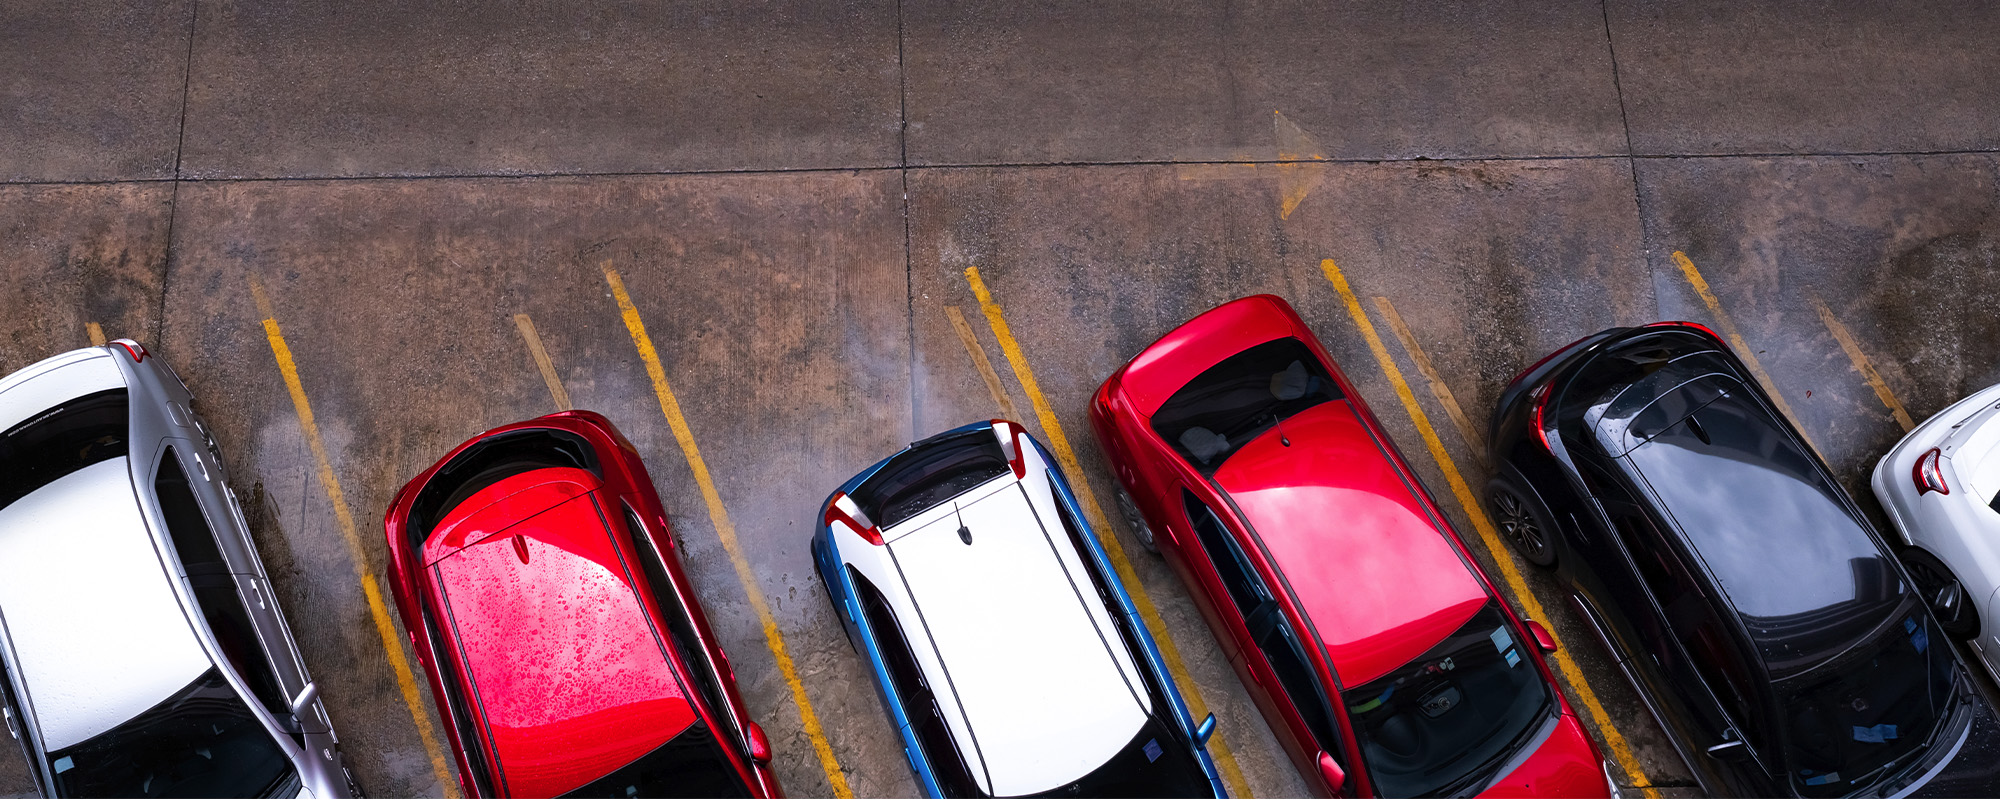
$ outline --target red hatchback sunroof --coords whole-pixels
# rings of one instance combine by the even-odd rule
[[[696,715],[633,586],[592,489],[597,479],[582,470],[552,468],[513,476],[483,490],[449,514],[426,546],[433,588],[441,600],[450,638],[506,791],[515,796],[554,796],[572,791],[652,751],[696,721]]]

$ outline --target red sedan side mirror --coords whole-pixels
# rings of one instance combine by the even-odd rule
[[[747,725],[749,752],[751,760],[759,765],[768,765],[772,757],[769,741],[763,729],[757,724],[752,722]]]
[[[1541,651],[1547,654],[1554,654],[1559,648],[1558,644],[1551,633],[1538,621],[1529,619],[1527,626]]]
[[[1344,783],[1345,777],[1344,771],[1330,754],[1322,751],[1319,756],[1318,763],[1320,772],[1329,789],[1330,794],[1338,794]]]

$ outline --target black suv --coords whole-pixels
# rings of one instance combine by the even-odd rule
[[[1938,792],[1992,794],[1990,760],[2000,727],[1887,544],[1742,364],[1710,330],[1687,322],[1602,331],[1558,351],[1516,377],[1502,394],[1489,434],[1496,472],[1485,493],[1496,523],[1524,559],[1556,570],[1579,616],[1594,630],[1707,792],[1718,795],[1824,797]]]

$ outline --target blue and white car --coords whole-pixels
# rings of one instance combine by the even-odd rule
[[[1215,725],[1213,714],[1195,725],[1145,627],[1048,453],[1016,423],[997,420],[960,427],[916,443],[847,481],[827,500],[813,544],[815,564],[850,638],[875,672],[877,686],[922,789],[933,797],[1101,796],[1224,797],[1226,791],[1204,746]]]

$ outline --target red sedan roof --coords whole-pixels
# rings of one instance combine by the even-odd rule
[[[456,646],[508,795],[549,797],[572,791],[654,750],[697,720],[694,710],[631,582],[595,497],[596,477],[580,469],[543,469],[508,478],[473,495],[443,520],[425,555],[450,624],[445,636]]]
[[[1385,456],[1348,401],[1320,403],[1286,420],[1230,456],[1213,478],[1243,512],[1314,626],[1343,685],[1358,687],[1419,656],[1464,624],[1489,599],[1485,588],[1434,523],[1406,477]]]

